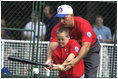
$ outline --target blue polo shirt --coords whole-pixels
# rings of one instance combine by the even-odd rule
[[[102,42],[103,44],[103,42],[99,40],[100,39],[107,39],[112,40],[112,37],[111,32],[109,28],[105,26],[102,26],[100,27],[96,25],[96,26],[93,27],[93,29],[95,33],[97,36],[97,37],[99,41],[100,42]]]

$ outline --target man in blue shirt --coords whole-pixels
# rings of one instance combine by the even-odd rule
[[[111,32],[109,28],[103,25],[103,17],[101,16],[97,16],[96,19],[96,24],[97,25],[93,26],[94,33],[95,32],[100,43],[108,43],[112,42],[112,37]]]

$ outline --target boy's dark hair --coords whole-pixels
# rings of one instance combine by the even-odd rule
[[[63,32],[67,35],[65,36],[69,36],[69,28],[65,27],[61,27],[57,29],[59,30],[56,31],[56,34],[63,33]]]

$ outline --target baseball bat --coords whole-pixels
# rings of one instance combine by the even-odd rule
[[[43,64],[29,60],[20,58],[18,57],[13,56],[9,56],[8,59],[14,61],[16,61],[28,64],[39,65],[46,67],[49,67],[49,65],[45,64]]]

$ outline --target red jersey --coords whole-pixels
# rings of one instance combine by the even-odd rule
[[[70,28],[70,38],[73,39],[77,40],[81,45],[83,42],[91,42],[91,47],[96,41],[96,36],[92,28],[92,27],[88,21],[80,17],[74,17],[74,27]],[[56,31],[58,28],[62,26],[61,22],[60,24],[59,22],[53,29],[51,33],[51,37],[50,41],[53,42],[57,42]]]
[[[76,40],[69,40],[69,41],[65,47],[62,47],[58,46],[54,51],[52,54],[52,59],[53,57],[54,64],[62,64],[66,59],[70,53],[72,53],[76,56],[77,56],[80,48],[80,46]],[[77,63],[72,69],[65,71],[60,71],[59,73],[59,77],[65,78],[69,77],[67,78],[74,78],[81,77],[84,73],[84,64],[83,60],[79,60],[81,61]]]

